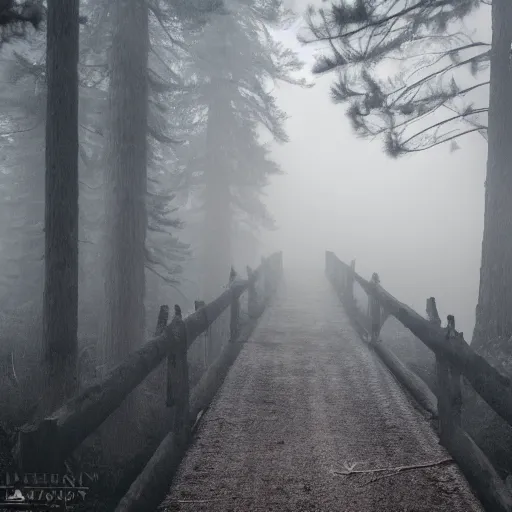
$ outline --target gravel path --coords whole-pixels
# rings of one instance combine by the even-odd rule
[[[418,512],[423,511],[470,512],[483,510],[458,468],[451,462],[399,472],[381,472],[345,475],[335,474],[354,464],[354,471],[434,463],[449,459],[426,420],[410,401],[389,372],[358,338],[324,276],[309,277],[309,282],[283,281],[277,296],[240,354],[203,421],[160,511],[188,511],[233,512],[251,511],[300,512],[305,511],[362,512]]]

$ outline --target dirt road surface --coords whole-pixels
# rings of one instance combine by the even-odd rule
[[[159,511],[212,512],[272,511],[279,512],[474,512],[483,510],[458,468],[439,444],[427,420],[413,404],[386,368],[356,335],[327,280],[321,274],[308,282],[292,282],[285,277],[276,297],[243,349],[207,413]],[[404,470],[374,471],[382,469],[432,465]],[[367,472],[346,475],[350,470]]]

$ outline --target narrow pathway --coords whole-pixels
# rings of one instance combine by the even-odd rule
[[[428,422],[412,404],[390,373],[357,336],[325,277],[318,275],[302,283],[285,280],[273,302],[239,356],[207,414],[165,500],[159,511],[230,512],[254,511],[297,512],[305,511],[338,512],[474,512],[483,510],[457,466],[450,462],[398,472],[380,472],[343,475],[347,468],[362,470],[416,466],[446,461],[450,457],[440,445]]]

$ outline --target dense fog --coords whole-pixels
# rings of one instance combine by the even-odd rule
[[[0,508],[18,501],[47,508],[53,499],[69,511],[62,489],[72,491],[75,512],[147,512],[162,510],[229,512],[235,510],[411,510],[437,502],[442,512],[512,510],[512,173],[512,2],[499,0],[0,0],[0,490]]]
[[[451,153],[448,145],[394,159],[384,154],[382,140],[361,140],[356,137],[345,114],[345,105],[333,105],[329,95],[334,75],[311,77],[310,71],[316,55],[326,50],[322,43],[303,47],[296,40],[296,35],[303,25],[298,21],[292,28],[279,34],[282,40],[295,48],[306,65],[304,75],[315,84],[311,90],[285,85],[277,87],[278,100],[290,117],[287,122],[290,143],[273,148],[273,153],[287,175],[273,178],[268,190],[268,202],[279,227],[277,231],[266,234],[264,238],[270,250],[283,248],[287,267],[306,272],[316,272],[324,266],[324,250],[333,250],[345,263],[356,258],[356,267],[363,277],[369,278],[372,272],[378,272],[384,287],[398,298],[424,314],[426,297],[435,296],[443,319],[453,313],[466,339],[471,340],[477,301],[482,240],[487,143],[479,134],[470,135],[460,141],[460,150]],[[478,34],[488,34],[489,10],[484,9],[466,22]],[[293,4],[296,9],[303,9],[309,3],[298,0]],[[476,92],[485,101],[488,91]]]

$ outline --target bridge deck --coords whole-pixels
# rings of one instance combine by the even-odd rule
[[[348,322],[347,317],[325,278],[319,276],[307,283],[283,282],[277,296],[237,359],[207,414],[166,498],[161,506],[161,511],[256,511],[417,512],[424,511],[469,512],[482,510],[458,468],[451,462],[397,472],[379,472],[342,475],[334,473],[356,464],[353,470],[370,470],[429,464],[449,459],[423,415],[415,408],[389,372],[372,352],[360,341]]]

